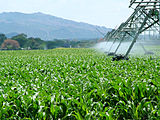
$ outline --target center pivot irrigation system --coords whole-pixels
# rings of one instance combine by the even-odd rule
[[[108,33],[106,35],[104,38],[108,45],[109,42],[113,42],[112,43],[109,47],[110,47],[108,51],[107,52],[108,55],[114,55],[113,60],[129,59],[127,57],[137,40],[140,35],[141,34],[148,31],[157,32],[159,36],[160,34],[160,0],[131,0],[129,8],[130,8],[134,9],[134,11],[130,17],[116,29],[115,29]],[[130,44],[127,49],[127,50],[124,55],[118,55],[117,52],[124,41],[129,41],[130,43]],[[114,51],[112,53],[111,51],[115,43],[116,43],[116,47],[114,47]]]

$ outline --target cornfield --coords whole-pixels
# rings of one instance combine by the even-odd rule
[[[0,54],[0,119],[26,119],[42,119],[46,120],[55,119],[69,120],[67,119],[79,120],[83,119],[87,120],[91,119],[110,120],[115,119],[119,120],[126,119],[149,119],[153,120],[160,119],[160,59],[149,57],[131,57],[129,61],[112,61],[110,57],[91,49],[55,49],[54,50],[20,51],[1,51]]]

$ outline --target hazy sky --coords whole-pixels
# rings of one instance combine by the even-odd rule
[[[91,24],[104,26],[113,28],[120,24],[127,19],[132,12],[132,11],[134,11],[129,8],[128,8],[130,0],[0,0],[0,12],[22,12],[27,13],[40,12],[53,15],[59,17],[61,17],[67,19],[74,20],[80,22],[86,22]]]

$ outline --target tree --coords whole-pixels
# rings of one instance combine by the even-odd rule
[[[23,34],[20,34],[11,38],[12,39],[18,41],[18,43],[21,45],[19,46],[23,48],[27,47],[26,44],[28,40],[27,37],[27,35],[22,33]]]
[[[46,46],[44,41],[39,38],[35,38],[31,37],[29,38],[28,39],[27,46],[31,48],[32,49],[44,49],[44,46]]]
[[[6,34],[0,34],[0,46],[4,41],[5,40],[8,38],[4,35]]]
[[[15,40],[7,39],[6,41],[5,39],[1,46],[2,49],[10,50],[14,50],[20,48],[20,47],[19,43]]]

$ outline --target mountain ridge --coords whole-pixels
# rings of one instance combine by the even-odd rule
[[[103,30],[101,31],[105,32],[105,33],[111,30],[111,28],[107,28],[103,26],[92,25],[87,23],[82,22],[78,22],[71,20],[69,20],[62,18],[46,14],[40,12],[36,13],[30,13],[10,12],[2,12],[4,13],[0,13],[0,25],[1,27],[0,32],[5,34],[14,33],[22,33],[26,34],[30,37],[38,37],[44,40],[63,39],[88,39],[104,37],[95,29]]]

